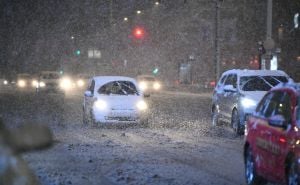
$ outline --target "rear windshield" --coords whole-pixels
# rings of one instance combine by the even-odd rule
[[[284,76],[244,76],[240,78],[240,89],[244,91],[268,91],[273,87],[277,85],[278,83],[282,82],[286,82],[289,80]]]
[[[138,91],[137,91],[136,87],[132,82],[128,81],[113,81],[115,82],[110,82],[100,87],[98,91],[99,94],[112,95],[139,95]]]

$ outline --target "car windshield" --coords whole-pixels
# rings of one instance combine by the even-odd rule
[[[155,81],[155,78],[151,77],[144,77],[142,78],[141,79],[141,80],[148,81]]]
[[[128,81],[113,81],[115,82],[110,82],[100,87],[98,91],[99,94],[112,95],[139,95],[139,94],[135,86],[132,82]]]
[[[55,73],[50,73],[48,74],[43,74],[42,77],[44,79],[59,79],[59,75]]]
[[[244,91],[267,91],[271,89],[274,86],[281,82],[287,82],[287,78],[284,76],[244,76],[240,78],[240,89]]]

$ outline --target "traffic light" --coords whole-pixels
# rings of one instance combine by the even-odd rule
[[[133,36],[137,39],[143,39],[145,36],[145,32],[144,28],[140,27],[135,27],[133,30]]]
[[[78,48],[75,52],[75,53],[78,57],[81,53],[81,52]]]
[[[154,75],[157,75],[159,71],[160,70],[156,67],[155,67],[152,72]]]

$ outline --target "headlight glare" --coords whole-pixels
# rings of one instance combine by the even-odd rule
[[[142,100],[137,103],[137,108],[142,111],[147,109],[148,107],[148,106],[145,101]]]
[[[247,108],[251,107],[256,106],[256,101],[253,100],[248,98],[242,98],[241,103],[243,107]]]
[[[155,90],[159,90],[161,87],[160,83],[156,82],[153,84],[153,87]]]
[[[45,87],[46,85],[44,82],[40,82],[39,85],[41,87]]]
[[[84,85],[84,81],[83,80],[79,80],[78,79],[77,84],[79,87],[83,87]]]
[[[107,107],[107,103],[103,100],[98,100],[94,102],[95,109],[96,108],[100,110],[105,110]]]
[[[26,86],[26,84],[25,80],[19,80],[17,84],[18,84],[18,86],[22,88]]]
[[[63,78],[60,83],[60,87],[65,90],[68,90],[72,88],[72,83],[70,79],[68,78]]]
[[[142,82],[139,83],[139,86],[142,91],[146,90],[147,88],[147,83],[142,81]]]

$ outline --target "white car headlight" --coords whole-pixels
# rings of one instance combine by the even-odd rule
[[[257,102],[251,99],[247,98],[242,98],[241,103],[244,108],[248,108],[253,107],[257,105]]]
[[[39,85],[41,87],[45,87],[46,85],[44,82],[40,82]]]
[[[77,83],[78,88],[79,87],[83,87],[84,85],[84,81],[82,80],[78,80]]]
[[[141,100],[142,101],[139,101],[136,105],[139,110],[143,111],[147,109],[148,107],[148,106],[145,101]]]
[[[142,91],[146,90],[147,88],[147,83],[142,81],[142,82],[139,83],[139,86]]]
[[[22,88],[26,86],[26,81],[24,80],[19,80],[17,84],[18,84],[18,86]]]
[[[38,83],[39,84],[37,80],[33,80],[32,83],[33,88],[34,87],[38,87]]]
[[[7,79],[6,81],[5,79],[3,82],[4,85],[7,85],[8,83]]]
[[[100,110],[105,110],[107,107],[107,103],[103,100],[98,100],[94,102],[95,109],[96,108]]]
[[[63,78],[60,83],[60,87],[65,90],[68,90],[72,88],[73,86],[72,81],[68,78]]]
[[[161,87],[160,83],[156,82],[153,84],[153,87],[155,90],[159,90]]]

